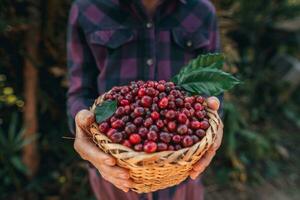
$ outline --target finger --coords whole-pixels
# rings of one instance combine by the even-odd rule
[[[209,149],[201,159],[193,166],[193,170],[197,171],[201,171],[201,172],[205,170],[205,169],[210,163],[215,155],[216,152],[212,149]]]
[[[199,176],[199,174],[203,172],[201,171],[202,172],[199,171],[192,170],[190,173],[190,178],[194,180]]]
[[[213,144],[212,149],[216,151],[221,146],[223,135],[223,129],[222,127],[218,127],[220,128],[218,129],[215,142]]]
[[[207,98],[207,103],[208,107],[214,110],[218,110],[220,106],[220,102],[218,98],[214,96]]]
[[[111,156],[101,151],[89,138],[85,137],[84,136],[83,130],[77,126],[76,127],[76,138],[74,143],[74,147],[75,149],[80,155],[84,160],[87,160],[91,162],[95,165],[104,164],[108,165],[113,166],[116,164],[116,160]]]
[[[86,110],[82,110],[80,111],[76,114],[75,119],[76,124],[82,128],[88,127],[89,126],[93,123],[95,122],[95,118],[94,113],[90,112],[92,111]]]
[[[129,191],[129,187],[123,186],[126,185],[121,182],[122,181],[117,181],[108,176],[105,176],[107,175],[101,173],[101,171],[99,171],[99,172],[104,179],[109,182],[116,186],[117,188],[123,190],[121,191],[127,192]]]
[[[102,172],[100,173],[104,179],[105,179],[115,185],[120,187],[127,188],[131,188],[133,185],[133,181],[129,179],[125,180],[126,179],[121,179],[114,176],[112,176],[108,173],[105,173],[104,171],[98,170]]]
[[[128,179],[130,178],[128,170],[117,166],[113,166],[103,165],[98,167],[100,168],[99,170],[104,174],[109,174],[109,176],[115,177],[119,179],[129,180]]]

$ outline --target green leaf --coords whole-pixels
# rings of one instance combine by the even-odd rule
[[[97,123],[100,123],[104,121],[109,118],[109,117],[113,115],[117,108],[117,101],[113,101],[109,100],[110,101],[104,101],[101,105],[97,105],[97,107],[95,109],[95,114]]]
[[[182,69],[178,74],[171,79],[172,82],[178,83],[179,80],[185,75],[192,72],[197,69],[206,67],[213,68],[221,69],[223,66],[224,62],[224,58],[223,54],[217,53],[213,54],[209,53],[211,54],[200,55],[196,58],[192,60],[185,66]]]
[[[205,94],[210,96],[211,95],[217,95],[225,91],[230,89],[236,85],[240,83],[240,81],[236,78],[230,74],[215,68],[201,68],[199,69],[194,71],[190,73],[188,73],[182,76],[178,83],[178,85],[182,87],[189,92],[193,94]]]
[[[24,164],[20,159],[20,158],[16,156],[12,156],[14,157],[11,157],[11,162],[16,169],[25,174],[26,174],[27,170],[26,166]]]

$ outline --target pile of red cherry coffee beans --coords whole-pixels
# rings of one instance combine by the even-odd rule
[[[205,136],[206,132],[210,125],[208,121],[208,117],[203,105],[205,98],[201,96],[187,96],[186,92],[182,90],[172,82],[162,81],[140,81],[132,82],[127,86],[113,87],[111,91],[104,96],[104,100],[116,100],[118,104],[117,109],[113,115],[105,121],[98,125],[100,132],[106,135],[112,142],[121,144],[133,149],[138,152],[142,151],[149,153],[170,150],[177,150],[191,146],[199,141]]]

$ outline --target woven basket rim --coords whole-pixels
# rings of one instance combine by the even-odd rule
[[[142,152],[144,151],[138,152],[131,148],[129,148],[123,145],[118,143],[114,143],[104,134],[99,131],[98,127],[96,122],[94,123],[93,123],[91,128],[95,128],[102,136],[103,137],[111,144],[114,144],[115,146],[125,150],[131,153],[139,160],[149,159],[158,157],[163,156],[169,154],[171,154],[175,152],[180,153],[182,152],[183,153],[189,149],[196,146],[201,145],[201,143],[204,143],[208,136],[207,134],[196,143],[191,146],[183,148],[179,150],[169,150],[158,152],[150,153]],[[97,105],[101,104],[102,100],[103,102],[104,95],[111,92],[111,90],[107,92],[98,97],[94,102],[94,103],[90,109],[93,113]],[[216,111],[213,110],[206,107],[204,108],[209,111],[218,115]],[[217,136],[213,136],[210,146],[211,145],[213,144],[216,137]],[[94,140],[95,138],[95,134],[93,134]]]

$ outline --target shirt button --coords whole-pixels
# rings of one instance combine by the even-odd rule
[[[192,47],[193,44],[191,40],[188,40],[186,43],[187,48],[188,47]]]
[[[151,28],[153,27],[153,23],[152,22],[148,22],[146,25],[146,27],[150,29]]]
[[[146,62],[148,66],[149,66],[153,65],[154,61],[153,63],[153,59],[148,59]]]

